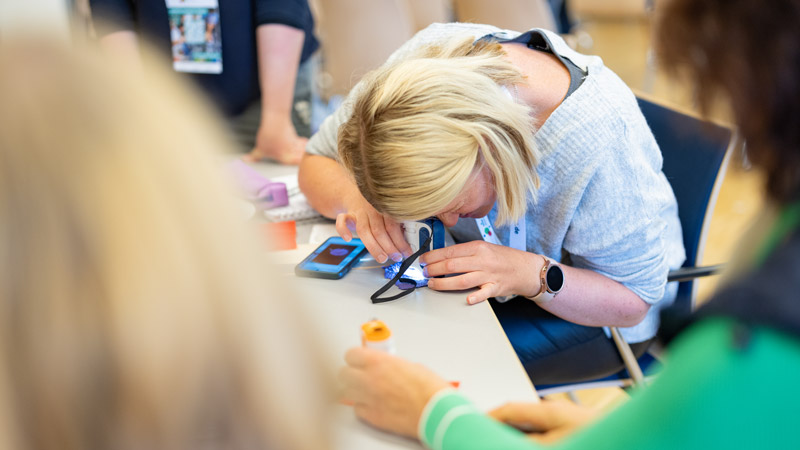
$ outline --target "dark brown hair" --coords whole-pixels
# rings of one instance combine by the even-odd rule
[[[737,126],[746,142],[749,159],[766,171],[768,196],[782,203],[800,200],[800,2],[792,0],[668,0],[659,5],[660,17],[657,27],[657,51],[662,64],[674,74],[687,76],[694,86],[701,111],[707,112],[714,101],[720,98],[728,98]]]

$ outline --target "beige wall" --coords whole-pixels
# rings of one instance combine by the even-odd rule
[[[383,63],[390,54],[418,31],[432,23],[456,20],[466,22],[487,23],[514,30],[525,30],[535,26],[555,30],[554,20],[546,0],[322,0],[313,0],[312,4],[318,24],[318,35],[322,43],[322,62],[321,94],[326,98],[332,95],[344,95],[367,72]]]
[[[4,39],[16,35],[24,35],[39,36],[46,35],[62,39],[68,39],[70,35],[69,24],[69,10],[66,0],[1,0],[0,5],[0,38]]]
[[[479,0],[453,0],[454,10],[458,20],[464,22],[484,23],[493,25],[506,29],[522,31],[532,28],[541,28],[556,31],[555,23],[552,12],[546,0],[497,0],[493,1]]]
[[[417,31],[434,22],[444,22],[452,20],[449,0],[313,0],[313,6],[317,23],[317,33],[322,45],[322,61],[321,94],[326,98],[332,95],[344,95],[367,72],[383,63],[392,52],[410,38]]]

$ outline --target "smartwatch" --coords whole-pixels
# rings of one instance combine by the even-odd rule
[[[545,262],[539,274],[541,287],[539,293],[534,296],[529,298],[538,303],[545,303],[551,300],[563,289],[565,282],[564,273],[559,264],[549,258],[542,256]]]

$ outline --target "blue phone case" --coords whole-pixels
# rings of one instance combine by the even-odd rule
[[[358,264],[361,256],[366,252],[366,248],[360,239],[355,238],[348,242],[340,237],[330,237],[307,257],[295,267],[295,274],[301,276],[332,279],[340,279],[354,266]]]

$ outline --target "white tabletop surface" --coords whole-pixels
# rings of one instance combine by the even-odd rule
[[[374,317],[383,320],[392,331],[398,356],[423,364],[448,380],[460,382],[459,390],[485,411],[509,401],[539,401],[530,381],[487,302],[471,306],[466,304],[466,292],[446,293],[423,288],[398,300],[382,304],[371,304],[370,295],[384,283],[383,270],[369,257],[340,280],[295,277],[292,273],[294,265],[314,249],[313,245],[302,245],[296,251],[280,252],[274,255],[280,264],[281,272],[295,287],[306,307],[311,313],[313,322],[323,333],[328,348],[341,362],[346,349],[360,344],[360,325]],[[419,443],[377,431],[357,420],[349,407],[341,406],[338,417],[339,422],[337,448],[348,449],[419,448]]]

